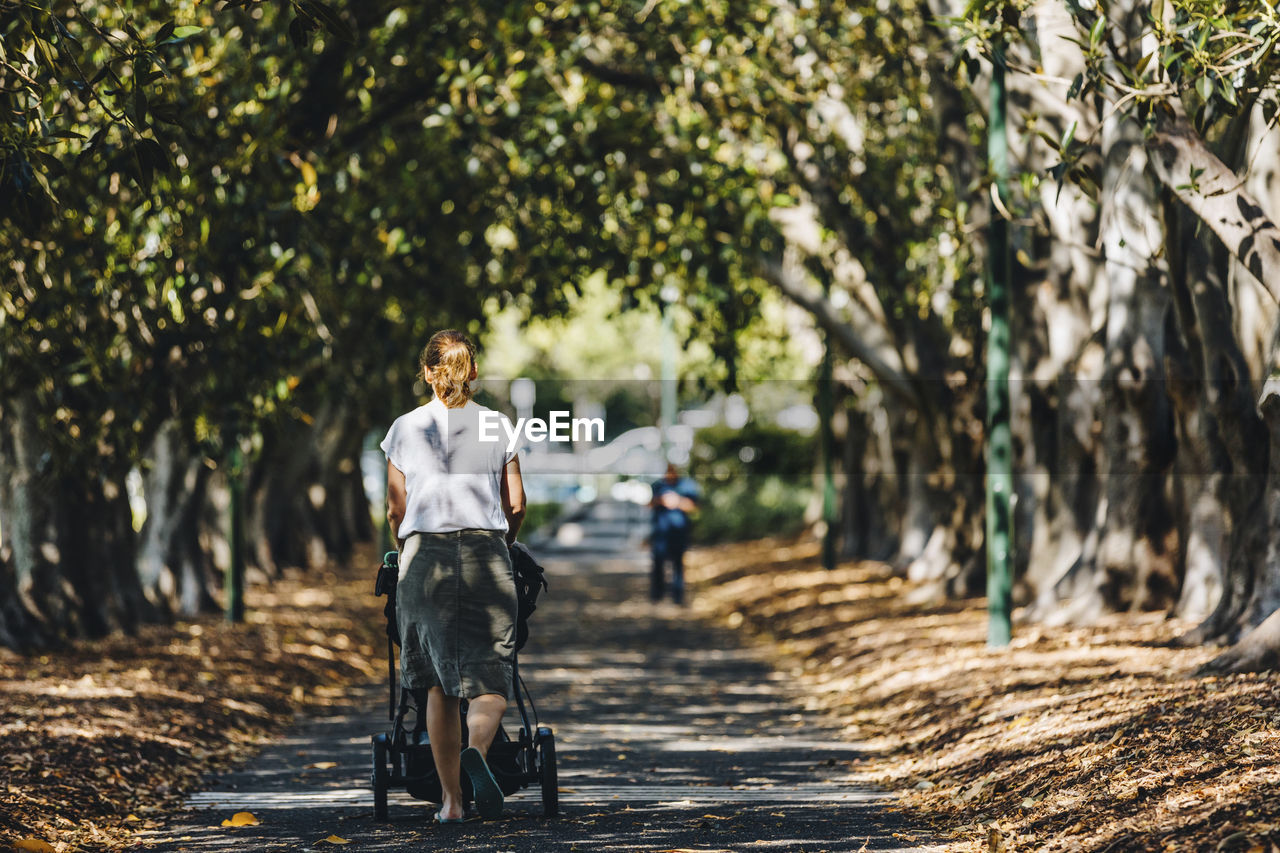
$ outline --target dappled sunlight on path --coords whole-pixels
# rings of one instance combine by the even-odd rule
[[[334,835],[352,842],[350,849],[407,850],[446,839],[451,850],[537,850],[593,847],[610,850],[707,850],[751,848],[819,851],[916,849],[911,834],[896,831],[883,794],[846,781],[859,757],[858,749],[806,714],[792,680],[773,671],[733,633],[697,619],[691,610],[646,601],[646,567],[635,559],[602,557],[548,562],[549,589],[531,623],[532,638],[521,658],[521,669],[544,723],[557,731],[562,818],[543,820],[540,799],[533,788],[508,798],[504,820],[444,827],[430,823],[433,807],[392,790],[388,824],[374,822],[369,784],[369,734],[385,728],[386,685],[372,685],[331,716],[312,721],[266,751],[251,767],[220,780],[188,802],[194,810],[153,836],[153,848],[170,850],[293,849]],[[254,812],[258,825],[225,829],[220,822],[238,811]],[[505,725],[519,726],[513,710]]]

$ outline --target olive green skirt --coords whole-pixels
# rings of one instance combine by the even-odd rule
[[[404,688],[423,691],[439,685],[446,695],[468,699],[485,694],[499,694],[511,700],[517,606],[516,587],[509,553],[502,530],[463,530],[444,533],[415,533],[407,537],[401,556],[399,581],[397,585],[397,621],[401,639],[401,677]]]

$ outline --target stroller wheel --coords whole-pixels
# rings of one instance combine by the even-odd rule
[[[544,817],[550,818],[558,816],[558,780],[554,736],[549,728],[540,727],[538,731],[537,743],[540,762],[541,789]]]
[[[389,776],[387,766],[387,748],[385,735],[378,735],[373,738],[373,766],[371,780],[374,796],[374,814],[376,820],[383,821],[388,820],[388,809],[387,802],[389,782]]]

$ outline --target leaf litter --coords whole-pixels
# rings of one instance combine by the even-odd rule
[[[1193,673],[1219,650],[1177,647],[1172,641],[1193,625],[1155,612],[1112,615],[1089,627],[1017,624],[1010,649],[987,649],[985,599],[921,603],[921,591],[879,562],[846,562],[826,572],[816,543],[766,540],[694,551],[688,569],[697,612],[751,635],[804,690],[807,708],[826,717],[866,750],[847,775],[849,783],[876,783],[899,793],[896,810],[946,839],[946,850],[1147,851],[1280,850],[1280,696],[1273,673],[1202,677]]]
[[[365,567],[285,571],[280,579],[248,586],[246,623],[232,627],[217,613],[169,626],[145,626],[136,634],[74,643],[59,651],[25,657],[0,649],[0,850],[113,851],[135,847],[158,824],[154,818],[172,810],[211,773],[229,769],[249,759],[272,734],[285,728],[298,710],[341,700],[349,687],[380,675],[379,656],[385,642],[380,600],[371,595],[373,555],[355,561]]]

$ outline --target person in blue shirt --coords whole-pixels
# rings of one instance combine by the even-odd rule
[[[661,601],[667,588],[665,581],[665,564],[669,561],[673,567],[670,588],[672,600],[677,604],[683,604],[684,596],[683,555],[689,546],[691,527],[690,513],[696,510],[700,494],[697,485],[689,478],[681,476],[675,464],[669,464],[664,477],[652,484],[652,499],[650,505],[652,512],[650,541],[652,554],[650,597],[653,602]]]

